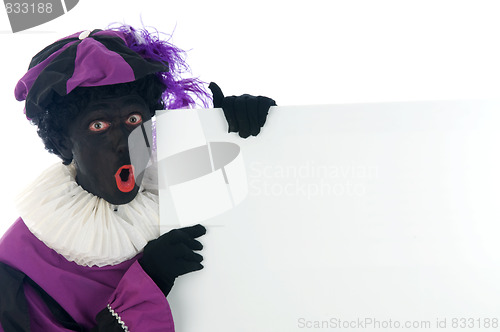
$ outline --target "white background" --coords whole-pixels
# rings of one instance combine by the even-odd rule
[[[249,192],[243,201],[231,210],[202,222],[208,229],[203,241],[204,270],[177,279],[169,298],[178,331],[258,332],[327,331],[387,331],[392,329],[372,326],[337,329],[306,329],[299,319],[324,321],[333,318],[348,320],[371,318],[396,321],[403,326],[408,321],[430,321],[428,328],[407,329],[417,331],[454,331],[452,318],[473,318],[473,326],[469,320],[467,331],[487,330],[478,326],[498,316],[500,305],[500,245],[499,241],[500,155],[495,152],[500,141],[500,102],[433,101],[427,102],[301,106],[278,107],[268,116],[267,129],[254,139],[244,141],[223,131],[220,110],[197,110],[208,142],[228,141],[240,145],[247,175]],[[203,190],[198,181],[197,193],[191,196],[190,207],[198,211],[224,196],[213,190],[201,200],[194,198]],[[447,329],[438,328],[435,323],[438,318],[448,320]],[[169,131],[162,130],[158,140],[173,140]],[[165,223],[175,220],[170,214],[180,205],[171,204]],[[242,185],[228,174],[229,185]],[[168,196],[160,192],[160,203],[168,202]],[[187,119],[186,112],[177,112]]]
[[[0,235],[16,219],[17,213],[13,205],[14,195],[34,177],[57,159],[45,152],[34,130],[22,115],[23,104],[14,100],[13,90],[17,81],[24,73],[32,56],[45,46],[62,37],[81,30],[106,27],[110,23],[117,21],[139,26],[141,18],[144,24],[168,33],[175,32],[171,41],[179,47],[188,50],[188,60],[194,75],[207,82],[216,81],[227,95],[247,93],[267,95],[275,99],[279,105],[456,99],[495,98],[500,87],[499,5],[497,1],[420,0],[416,1],[289,1],[169,1],[81,0],[77,6],[65,15],[45,24],[17,34],[11,34],[6,12],[0,11],[1,71],[0,84],[2,120],[1,142],[2,146],[1,172],[2,178]]]

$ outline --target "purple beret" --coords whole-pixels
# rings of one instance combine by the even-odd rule
[[[26,74],[20,79],[15,88],[15,98],[20,101],[26,100],[25,109],[27,118],[32,118],[44,110],[46,106],[50,104],[55,94],[62,96],[66,95],[77,87],[91,87],[131,82],[151,74],[170,71],[168,64],[164,61],[154,61],[150,59],[146,59],[134,51],[130,49],[126,42],[126,37],[122,31],[106,30],[93,30],[80,32],[59,40],[39,52],[32,60]]]

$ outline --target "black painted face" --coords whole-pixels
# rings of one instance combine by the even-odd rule
[[[104,199],[110,203],[118,205],[128,203],[134,199],[138,192],[142,177],[135,178],[129,152],[128,137],[131,132],[140,125],[151,125],[151,117],[149,109],[143,99],[137,95],[106,98],[90,103],[74,120],[69,127],[67,133],[67,150],[71,152],[77,170],[76,182],[89,192]]]

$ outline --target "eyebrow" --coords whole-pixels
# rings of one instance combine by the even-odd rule
[[[105,101],[101,101],[103,102],[98,102],[89,107],[89,112],[100,109],[105,109],[109,107],[110,103]],[[124,103],[126,103],[126,107],[133,105],[145,106],[144,102],[142,102],[131,96],[131,97],[124,100]]]
[[[100,101],[88,107],[86,114],[81,118],[86,121],[89,117],[93,117],[100,114],[104,117],[108,115],[107,109],[109,109],[110,103],[105,101]],[[133,96],[128,97],[130,98],[125,98],[123,102],[126,105],[123,107],[128,108],[134,106],[138,106],[145,107],[147,110],[148,108],[147,104],[144,101],[140,100]]]

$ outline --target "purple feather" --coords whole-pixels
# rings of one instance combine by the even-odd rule
[[[186,73],[190,73],[190,69],[185,60],[185,52],[167,41],[159,39],[159,31],[150,32],[145,29],[136,29],[128,25],[122,25],[115,27],[109,27],[109,29],[122,32],[125,36],[128,47],[142,56],[143,58],[155,61],[168,63],[169,67],[169,72],[163,72],[156,74],[166,86],[166,90],[162,96],[167,109],[173,109],[190,107],[194,107],[198,104],[206,108],[210,107],[211,96],[204,88],[205,83],[196,78],[182,78],[182,74]]]

